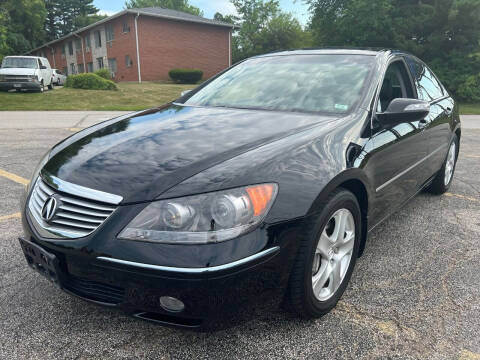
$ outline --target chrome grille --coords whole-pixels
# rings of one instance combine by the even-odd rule
[[[31,78],[27,76],[15,75],[4,75],[5,81],[9,81],[13,82],[17,81],[18,82],[27,82],[31,80]]]
[[[49,238],[78,238],[86,236],[94,231],[115,211],[116,207],[103,202],[85,198],[59,191],[49,186],[39,177],[36,182],[32,191],[29,203],[29,209],[32,216],[39,226],[35,226],[42,236]],[[45,204],[50,197],[54,197],[57,203],[54,215],[49,221],[45,221],[42,215],[42,210]]]

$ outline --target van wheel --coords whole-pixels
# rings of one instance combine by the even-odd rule
[[[39,92],[42,93],[44,92],[44,84],[43,80],[41,80]]]
[[[308,234],[300,246],[290,278],[288,290],[286,296],[286,305],[303,318],[313,318],[318,317],[328,312],[336,305],[346,288],[358,256],[361,234],[361,211],[356,197],[348,190],[340,188],[332,193],[322,206],[319,216],[315,217],[308,226]]]
[[[48,84],[48,89],[51,90],[55,89],[54,88],[54,86],[53,79],[50,84],[49,86]]]

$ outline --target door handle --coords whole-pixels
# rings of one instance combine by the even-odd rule
[[[424,129],[427,125],[428,124],[427,120],[423,119],[419,121],[419,126],[418,124],[419,129]]]

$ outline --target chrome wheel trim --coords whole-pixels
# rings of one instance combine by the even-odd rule
[[[344,280],[347,271],[352,257],[355,238],[355,222],[352,213],[347,209],[343,208],[336,211],[329,220],[322,231],[316,247],[312,267],[312,285],[314,296],[320,301],[325,301],[331,298],[336,292]]]
[[[455,142],[453,142],[450,146],[446,161],[445,167],[444,182],[445,186],[447,186],[450,182],[453,176],[453,173],[455,164],[456,146]]]

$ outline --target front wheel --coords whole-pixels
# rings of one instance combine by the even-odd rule
[[[296,313],[305,318],[313,318],[318,317],[330,311],[336,304],[345,290],[352,273],[358,256],[361,233],[361,212],[357,199],[350,191],[343,189],[337,189],[329,197],[323,206],[319,216],[311,222],[308,236],[301,245],[291,274],[287,297],[287,303]]]
[[[54,88],[54,84],[53,79],[48,86],[49,91],[50,90],[53,90]]]
[[[431,184],[426,190],[434,194],[442,194],[447,192],[452,182],[457,160],[458,150],[458,137],[454,134],[453,138],[450,144],[447,156],[442,166],[442,167],[433,180]]]

